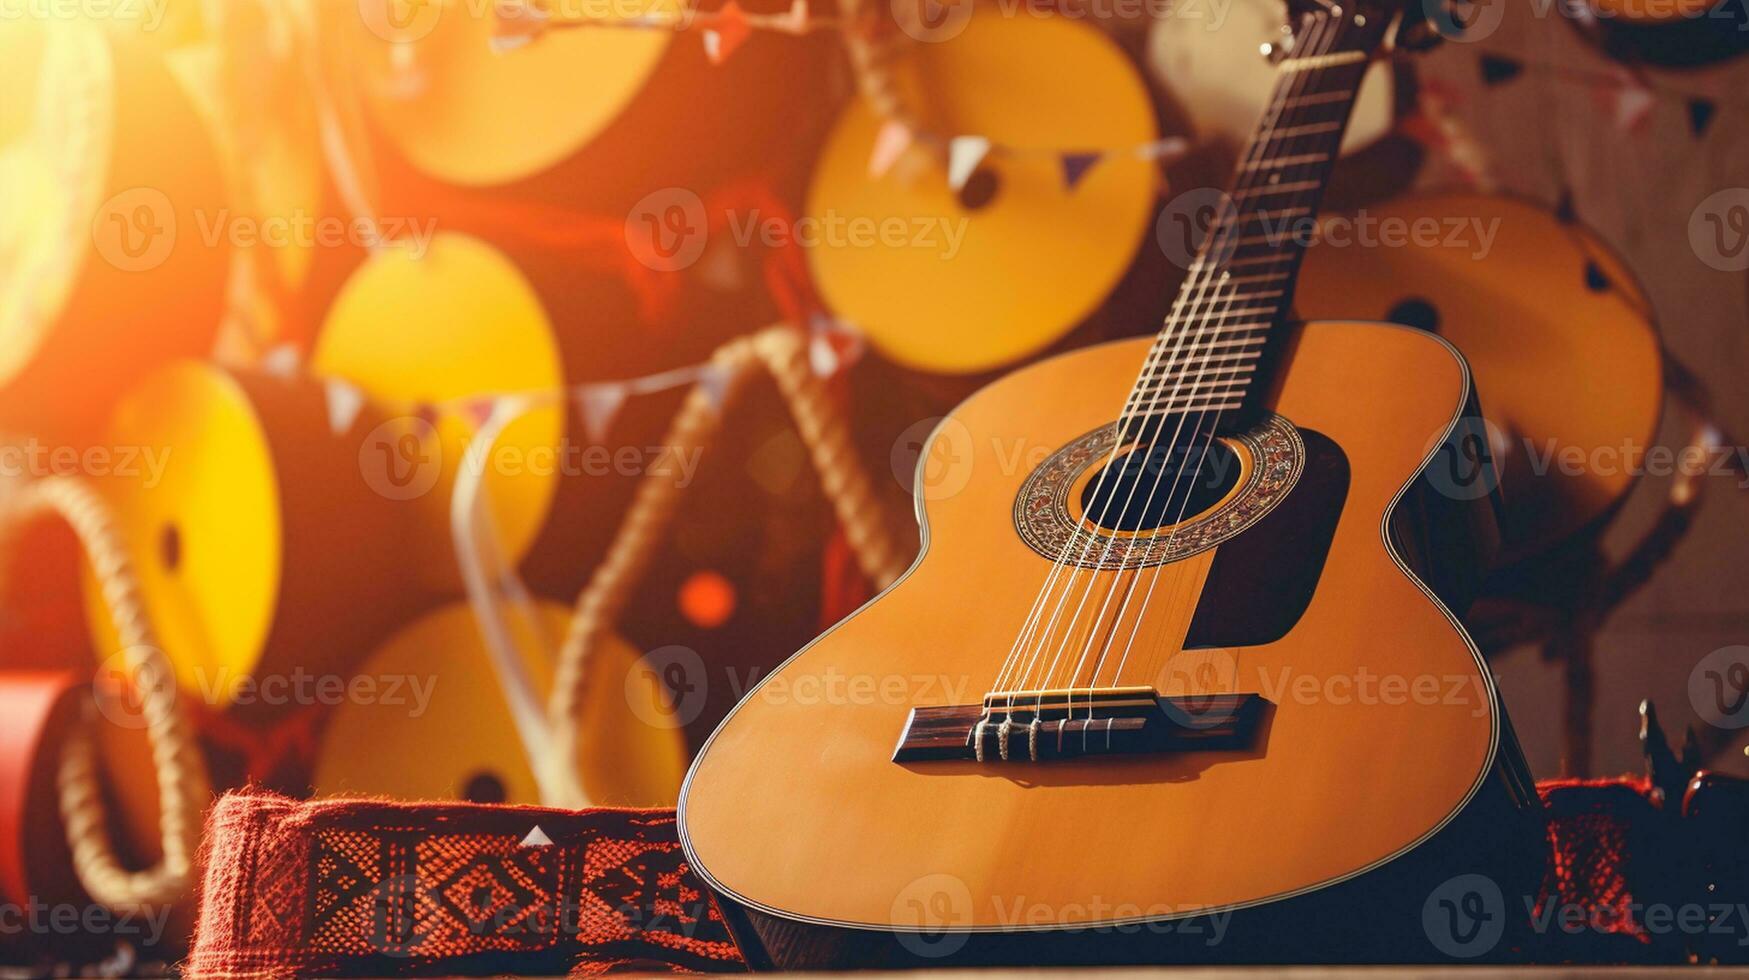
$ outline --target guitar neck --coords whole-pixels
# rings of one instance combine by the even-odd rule
[[[1261,374],[1270,338],[1290,307],[1295,277],[1364,74],[1385,29],[1384,17],[1369,19],[1332,8],[1307,15],[1292,51],[1279,63],[1277,84],[1268,106],[1239,160],[1230,191],[1196,217],[1208,220],[1203,241],[1125,408],[1124,418],[1145,420],[1188,413],[1237,411],[1245,407]]]

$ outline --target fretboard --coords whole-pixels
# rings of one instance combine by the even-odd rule
[[[1380,28],[1351,22],[1318,24],[1315,20],[1301,29],[1295,51],[1279,63],[1277,88],[1255,132],[1240,157],[1231,188],[1215,207],[1200,248],[1125,407],[1125,419],[1149,420],[1177,414],[1237,411],[1245,407],[1268,361],[1269,341],[1289,309],[1303,249],[1313,236],[1318,207]]]

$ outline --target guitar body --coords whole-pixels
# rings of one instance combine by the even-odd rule
[[[1254,692],[1270,703],[1244,747],[1026,761],[1018,738],[1013,759],[893,761],[913,707],[976,702],[997,685],[997,671],[1054,563],[1021,535],[1039,477],[1063,468],[1060,450],[1111,424],[1111,405],[1084,392],[1124,389],[1147,354],[1147,340],[1117,342],[1048,359],[988,386],[944,419],[922,452],[918,484],[924,553],[899,583],[786,662],[736,708],[702,750],[682,792],[682,838],[698,871],[751,914],[776,963],[791,967],[946,962],[1301,960],[1333,956],[1417,959],[1436,954],[1421,927],[1423,897],[1458,870],[1488,873],[1513,897],[1506,871],[1488,864],[1534,801],[1486,669],[1453,614],[1486,561],[1494,501],[1427,468],[1471,409],[1468,368],[1445,341],[1405,328],[1349,322],[1308,324],[1294,335],[1265,404],[1298,435],[1299,477],[1266,515],[1228,499],[1174,532],[1192,539],[1214,525],[1244,525],[1243,533],[1160,566],[1081,570],[1094,604],[1138,574],[1159,574],[1145,599],[1065,634],[1069,648],[1111,631],[1137,637],[1121,679],[1169,695]],[[1269,448],[1239,455],[1242,489],[1288,465]],[[1222,920],[1225,942],[1186,923]],[[1395,918],[1404,946],[1379,945]],[[1357,908],[1362,893],[1389,897]]]

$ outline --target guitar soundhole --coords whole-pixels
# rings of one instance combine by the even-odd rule
[[[1134,448],[1094,474],[1080,495],[1085,519],[1104,529],[1122,532],[1148,531],[1190,519],[1218,505],[1237,485],[1241,470],[1239,458],[1230,446],[1218,441],[1209,446],[1200,440],[1191,446],[1171,448],[1157,445]]]

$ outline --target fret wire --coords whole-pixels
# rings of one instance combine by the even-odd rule
[[[1229,195],[1230,207],[1205,229],[1203,250],[1194,259],[1125,409],[1128,416],[1141,398],[1168,398],[1170,412],[1189,411],[1179,403],[1204,402],[1207,410],[1231,409],[1241,405],[1271,331],[1291,299],[1292,274],[1303,257],[1304,240],[1291,223],[1314,215],[1368,62],[1366,51],[1376,40],[1378,28],[1354,32],[1371,40],[1358,42],[1347,25],[1340,25],[1333,51],[1284,60],[1265,120],[1241,154]],[[1282,287],[1254,292],[1228,292],[1251,283]],[[1248,236],[1243,233],[1274,222],[1280,227]]]

